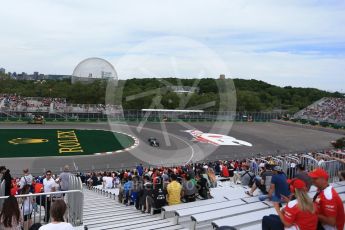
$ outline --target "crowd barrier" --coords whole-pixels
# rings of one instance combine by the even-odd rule
[[[31,204],[30,208],[32,211],[32,224],[39,223],[43,224],[44,221],[45,211],[48,205],[52,204],[55,200],[62,199],[66,202],[67,206],[67,210],[65,214],[65,221],[72,224],[74,226],[79,226],[83,224],[83,210],[84,200],[82,190],[82,183],[79,177],[73,176],[71,175],[69,179],[69,191],[61,191],[45,193],[40,193],[20,195],[16,195],[17,200],[20,208],[22,207],[23,200],[29,199]],[[0,210],[2,209],[3,203],[8,196],[4,196],[5,194],[5,190],[4,181],[2,181],[0,189]],[[25,223],[23,223],[22,229],[28,229],[28,226],[24,226]],[[24,209],[21,209],[23,215],[24,217]]]
[[[83,122],[103,122],[107,121],[114,122],[122,121],[137,122],[145,121],[152,122],[159,122],[163,121],[168,122],[176,122],[180,121],[189,122],[203,122],[230,121],[253,122],[267,122],[282,117],[281,113],[260,112],[254,113],[247,113],[228,111],[218,111],[214,112],[210,111],[206,111],[198,114],[192,113],[184,113],[172,112],[160,113],[148,112],[137,110],[124,110],[119,113],[109,113],[105,112],[91,113],[86,112],[64,113],[58,112],[52,113],[44,111],[35,112],[13,111],[0,110],[0,121],[29,121],[34,114],[43,115],[46,121],[54,121],[58,122],[60,121]]]

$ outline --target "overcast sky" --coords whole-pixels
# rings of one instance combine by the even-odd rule
[[[314,87],[334,91],[345,91],[345,1],[269,0],[246,1],[228,0],[139,0],[135,1],[71,0],[20,1],[12,0],[1,2],[0,37],[0,66],[10,71],[31,73],[37,71],[47,74],[72,74],[74,67],[82,60],[89,57],[98,57],[106,59],[114,65],[120,79],[131,77],[164,77],[169,76],[186,77],[217,77],[222,72],[228,77],[257,79],[281,86]]]

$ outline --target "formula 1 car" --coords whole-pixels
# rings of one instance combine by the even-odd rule
[[[159,147],[159,143],[156,138],[152,137],[151,136],[148,140],[148,141],[150,145],[150,146],[155,147]]]
[[[45,120],[43,116],[39,115],[35,115],[35,116],[31,118],[28,122],[28,124],[45,124]]]

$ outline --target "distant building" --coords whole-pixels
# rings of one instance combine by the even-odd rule
[[[221,80],[225,80],[225,74],[220,74],[219,79]]]
[[[70,75],[56,75],[50,74],[48,75],[44,75],[44,79],[49,80],[60,80],[71,79],[72,76]]]
[[[5,74],[6,73],[4,68],[0,68],[0,72],[1,74]]]
[[[111,72],[101,71],[101,78],[104,79],[108,79],[113,77]]]
[[[179,94],[184,93],[194,93],[199,92],[199,87],[182,86],[181,86],[170,86],[169,89],[174,92]]]
[[[32,76],[33,79],[36,80],[40,80],[38,79],[39,73],[40,72],[34,72]]]

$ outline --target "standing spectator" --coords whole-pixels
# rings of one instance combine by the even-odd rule
[[[7,196],[11,195],[11,184],[12,178],[10,172],[11,171],[4,166],[1,166],[0,168],[0,172],[2,173],[1,183],[3,181],[5,181],[5,196]]]
[[[21,199],[21,212],[24,216],[24,229],[26,230],[30,228],[32,224],[32,214],[34,201],[33,197],[25,197]],[[21,191],[21,195],[29,194],[33,194],[30,191],[30,185],[26,184],[22,189]]]
[[[181,184],[176,181],[177,179],[177,178],[176,174],[172,174],[171,177],[171,182],[168,184],[167,189],[167,193],[168,191],[167,197],[168,205],[172,205],[181,203],[181,194],[182,188]]]
[[[52,177],[52,173],[49,169],[47,172],[46,170],[46,177],[43,181],[43,185],[44,193],[55,192],[56,185],[55,181]],[[47,198],[45,206],[45,215],[44,220],[47,224],[48,223],[50,218],[50,214],[51,200],[50,195],[46,195]]]
[[[273,174],[271,181],[271,185],[267,195],[263,195],[259,197],[260,200],[264,200],[268,198],[274,202],[278,202],[278,203],[282,202],[281,197],[282,199],[282,195],[286,197],[290,196],[289,186],[287,182],[287,178],[285,174],[282,171],[281,167],[276,165],[273,169],[274,176]]]
[[[301,180],[305,182],[303,183],[305,183],[307,187],[307,191],[309,191],[312,184],[312,180],[311,178],[305,170],[305,166],[302,164],[298,164],[297,167],[297,173],[295,177],[296,178],[300,179]]]
[[[21,227],[23,223],[23,220],[21,216],[19,206],[17,200],[14,196],[8,196],[10,197],[6,198],[3,204],[2,210],[0,214],[0,229],[7,230],[21,230]]]
[[[296,179],[290,185],[291,191],[295,195],[296,199],[289,202],[283,210],[280,210],[279,203],[274,201],[274,206],[278,215],[264,216],[262,222],[262,230],[282,230],[288,228],[293,227],[293,229],[306,230],[316,230],[318,218],[317,213],[317,208],[314,204],[311,198],[308,197],[306,184],[301,179]]]
[[[67,165],[64,166],[64,171],[59,175],[60,181],[59,179],[60,183],[60,189],[61,191],[65,191],[69,190],[69,179],[71,175],[72,177],[72,175],[69,170],[69,166]]]
[[[139,176],[141,177],[143,174],[144,169],[143,168],[142,164],[140,162],[140,166],[139,164],[136,168]]]
[[[125,200],[125,204],[128,205],[130,204],[130,198],[133,187],[132,176],[130,176],[127,179],[127,181],[124,185],[124,190]]]
[[[67,207],[64,201],[65,200],[56,200],[52,205],[50,212],[50,214],[52,218],[52,222],[39,228],[39,230],[72,230],[74,229],[72,225],[69,223],[64,222],[64,215],[67,209]]]
[[[24,189],[22,188],[26,185],[29,185],[30,187],[30,192],[33,192],[33,189],[31,189],[33,180],[33,176],[30,174],[29,173],[29,169],[24,169],[23,171],[24,175],[25,176],[21,177],[20,182],[20,189]]]
[[[328,174],[324,169],[318,168],[308,174],[312,179],[313,184],[318,188],[318,192],[316,194],[313,199],[318,206],[319,212],[318,219],[319,217],[319,222],[323,227],[324,229],[331,230],[343,230],[345,221],[344,214],[344,207],[341,199],[338,194],[334,189],[328,182]]]

